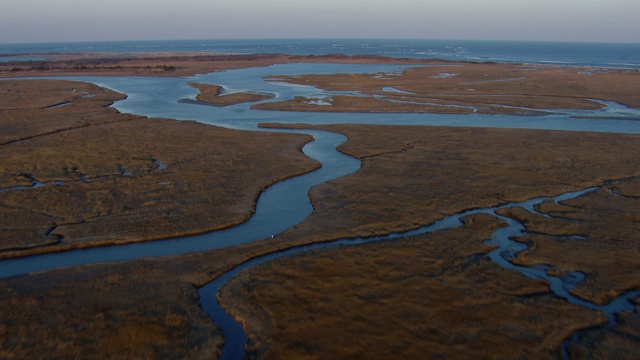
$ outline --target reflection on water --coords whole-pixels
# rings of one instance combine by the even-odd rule
[[[396,65],[320,64],[303,63],[299,64],[284,64],[255,68],[225,71],[183,78],[113,77],[66,77],[65,79],[88,81],[127,94],[128,98],[113,104],[119,111],[148,116],[200,121],[204,123],[238,129],[255,129],[258,123],[271,122],[283,123],[334,124],[340,123],[361,124],[379,124],[482,127],[517,128],[625,133],[640,133],[640,117],[640,110],[627,108],[619,104],[603,102],[609,106],[601,110],[591,111],[553,111],[549,116],[526,116],[474,114],[470,115],[442,114],[329,113],[305,113],[256,110],[250,109],[251,104],[240,104],[223,108],[200,106],[178,102],[183,99],[194,99],[199,91],[186,84],[193,82],[221,85],[229,92],[247,91],[274,94],[274,98],[265,102],[288,100],[298,96],[322,98],[336,94],[309,86],[262,80],[264,76],[343,73],[373,73],[390,74],[409,67]],[[595,117],[590,119],[579,119],[574,116]],[[615,117],[615,119],[605,119],[601,117]]]

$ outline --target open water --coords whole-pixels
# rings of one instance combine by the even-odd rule
[[[45,54],[103,52],[125,53],[138,52],[210,52],[252,54],[261,53],[275,53],[301,55],[312,55],[339,54],[356,55],[371,54],[380,56],[471,61],[569,65],[626,68],[640,69],[640,43],[591,43],[557,42],[507,41],[404,39],[273,39],[250,40],[228,39],[226,40],[184,40],[93,42],[60,43],[0,44],[0,61],[23,60],[39,60]],[[19,58],[6,57],[10,54],[22,54]]]

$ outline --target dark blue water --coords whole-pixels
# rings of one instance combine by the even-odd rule
[[[214,52],[252,54],[259,53],[306,55],[344,54],[353,55],[372,54],[393,57],[478,61],[544,64],[560,64],[580,66],[593,66],[627,68],[640,68],[640,44],[620,43],[535,42],[529,41],[516,41],[397,39],[281,39],[235,40],[194,40],[138,41],[12,44],[0,44],[0,61],[8,61],[12,59],[1,56],[11,54],[50,54],[100,52],[128,53],[133,52]],[[34,60],[42,58],[35,56]]]

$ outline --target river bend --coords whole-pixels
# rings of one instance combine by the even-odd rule
[[[322,167],[314,171],[276,183],[268,188],[259,196],[254,214],[245,222],[237,226],[213,232],[192,236],[145,242],[82,249],[0,260],[0,279],[32,272],[48,270],[64,267],[102,262],[129,260],[141,258],[180,254],[215,249],[242,244],[271,237],[288,229],[304,220],[313,210],[308,194],[309,189],[315,185],[356,171],[360,166],[360,161],[336,151],[336,147],[347,140],[344,135],[323,131],[303,131],[313,136],[315,140],[305,145],[302,150],[306,155],[320,162]]]

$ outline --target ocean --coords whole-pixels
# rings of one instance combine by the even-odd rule
[[[40,60],[43,54],[111,52],[116,53],[151,52],[212,52],[241,54],[272,53],[299,55],[321,55],[332,54],[361,55],[378,55],[391,57],[452,60],[486,62],[521,63],[640,69],[640,43],[597,43],[463,40],[367,39],[270,39],[230,40],[182,40],[94,42],[10,44],[0,44],[0,61],[25,60]],[[15,54],[23,55],[18,57],[6,57]]]

